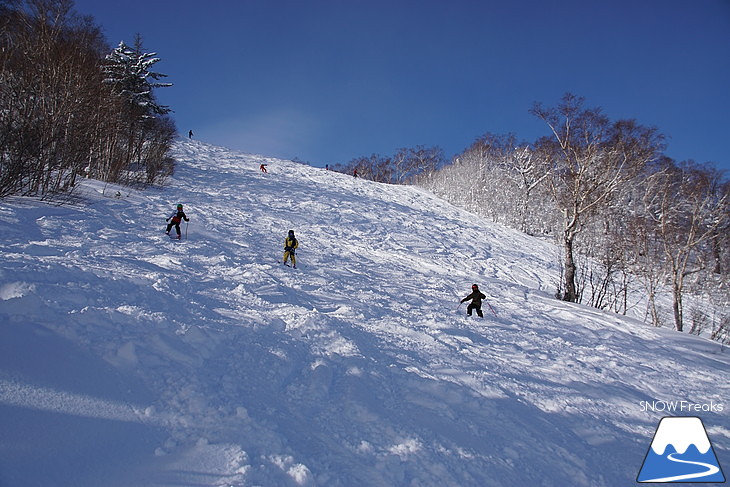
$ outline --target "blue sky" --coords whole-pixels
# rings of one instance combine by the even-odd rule
[[[461,152],[483,133],[512,133],[529,142],[548,133],[545,125],[527,112],[536,100],[553,107],[566,91],[585,97],[588,106],[599,106],[611,119],[634,118],[644,125],[655,126],[668,137],[667,155],[677,160],[692,159],[730,170],[730,0],[659,0],[465,1],[250,0],[197,2],[186,0],[127,0],[123,3],[92,0],[75,0],[76,11],[93,16],[112,46],[123,40],[131,44],[136,33],[142,34],[146,50],[159,53],[158,71],[168,74],[173,87],[158,90],[158,100],[171,106],[181,135],[192,129],[197,139],[251,153],[304,160],[322,166],[372,154],[391,155],[398,147],[441,146],[448,156]]]

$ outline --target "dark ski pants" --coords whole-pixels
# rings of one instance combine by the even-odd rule
[[[479,317],[483,317],[483,313],[482,310],[481,305],[476,305],[472,303],[468,305],[467,310],[467,315],[470,316],[472,315],[472,310],[476,310],[476,312]]]
[[[175,227],[178,237],[181,236],[180,222],[170,222],[167,226],[166,233],[168,233],[169,234],[173,226]]]

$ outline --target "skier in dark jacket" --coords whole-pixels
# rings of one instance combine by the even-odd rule
[[[172,228],[174,225],[177,233],[177,238],[180,239],[181,235],[180,224],[183,219],[188,223],[189,219],[184,213],[182,204],[178,204],[176,210],[165,220],[169,222],[166,229],[166,234],[169,235]]]
[[[478,316],[483,318],[482,307],[482,300],[486,298],[486,297],[479,289],[477,284],[472,284],[472,293],[468,296],[461,300],[461,304],[471,299],[472,302],[467,306],[467,315],[470,316],[472,315],[472,310],[476,310]]]

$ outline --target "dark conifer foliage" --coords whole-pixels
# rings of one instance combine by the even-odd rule
[[[174,124],[166,115],[170,110],[156,103],[153,89],[168,85],[157,82],[163,75],[148,70],[158,59],[144,52],[139,38],[133,50],[124,46],[125,66],[116,50],[112,51],[107,45],[100,30],[90,18],[76,15],[69,0],[27,0],[0,3],[0,140],[0,197],[11,195],[48,196],[71,193],[79,176],[126,184],[149,184],[161,182],[172,172],[174,161],[167,155],[176,132]]]

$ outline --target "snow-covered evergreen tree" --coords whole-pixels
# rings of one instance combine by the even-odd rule
[[[104,81],[112,86],[114,91],[121,96],[126,98],[134,105],[143,109],[142,117],[144,118],[167,114],[171,111],[168,106],[161,105],[155,100],[153,89],[172,86],[172,83],[163,83],[158,81],[168,75],[156,72],[150,68],[161,60],[156,57],[156,53],[147,53],[142,50],[141,40],[138,36],[135,42],[135,47],[131,48],[123,41],[106,57],[103,69],[106,77]]]

